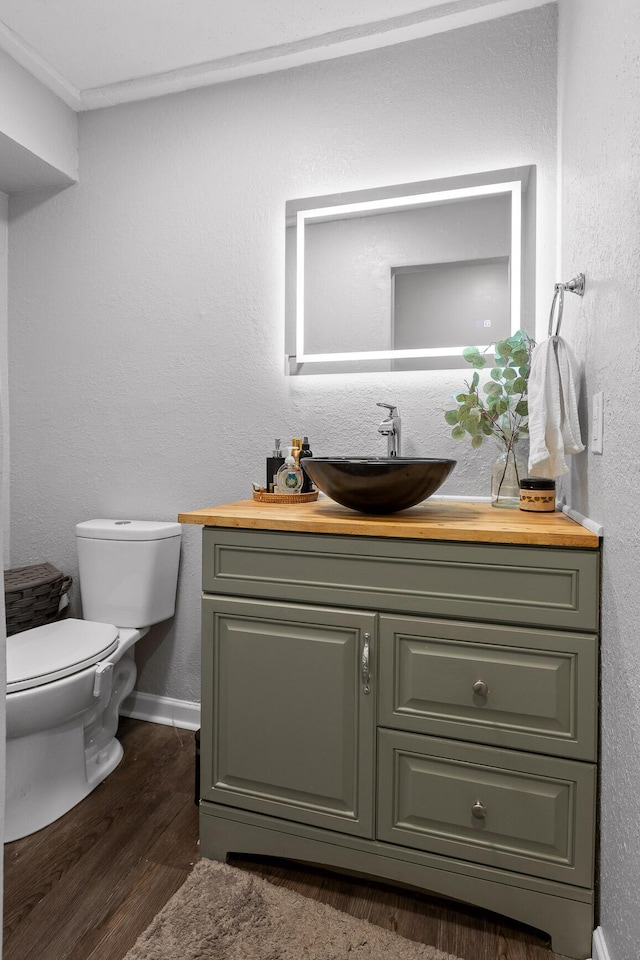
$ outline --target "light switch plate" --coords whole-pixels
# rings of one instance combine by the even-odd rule
[[[591,432],[590,441],[590,445],[591,451],[595,454],[603,454],[603,436],[604,414],[604,396],[602,391],[593,395],[592,400]]]

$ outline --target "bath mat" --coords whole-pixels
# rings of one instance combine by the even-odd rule
[[[183,885],[155,918],[126,956],[124,960],[458,960],[432,947],[408,940],[394,933],[283,888],[236,868],[206,860],[198,862]]]

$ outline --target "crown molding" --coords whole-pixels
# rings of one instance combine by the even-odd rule
[[[50,90],[72,109],[76,111],[83,110],[81,92],[49,63],[27,42],[0,20],[0,46],[6,53],[29,73]]]
[[[268,47],[156,74],[87,89],[79,90],[50,64],[29,44],[0,22],[0,47],[75,111],[85,111],[157,97],[224,82],[283,70],[308,64],[364,52],[418,39],[546,5],[552,0],[446,0],[438,5],[410,14],[327,33],[291,43]]]

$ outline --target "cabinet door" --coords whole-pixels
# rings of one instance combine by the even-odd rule
[[[373,666],[375,614],[289,604],[205,596],[203,600],[203,632],[201,766],[201,799],[366,837],[373,836],[373,805],[374,710],[373,676],[369,684],[364,683],[365,662]]]

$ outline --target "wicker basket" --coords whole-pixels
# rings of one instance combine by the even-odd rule
[[[306,493],[292,494],[270,493],[263,491],[259,491],[253,490],[253,499],[259,502],[273,504],[297,504],[316,501],[318,497],[318,490]]]
[[[59,606],[61,598],[69,589],[73,578],[64,575],[56,567],[48,562],[34,565],[6,570],[4,574],[5,584],[6,623],[8,636],[55,621],[60,617]]]

